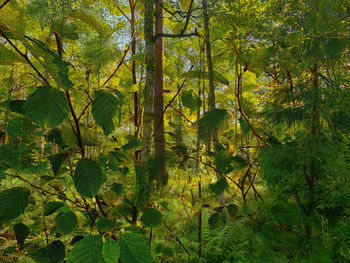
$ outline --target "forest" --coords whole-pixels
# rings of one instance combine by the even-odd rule
[[[350,263],[350,0],[0,0],[0,262],[7,263],[242,263]]]

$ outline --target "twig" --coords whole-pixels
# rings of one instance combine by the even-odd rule
[[[5,0],[5,2],[0,6],[0,10],[8,3],[11,1],[9,0]]]

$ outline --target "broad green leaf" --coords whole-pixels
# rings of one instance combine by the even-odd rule
[[[108,231],[112,229],[114,226],[113,222],[109,219],[104,217],[100,219],[96,222],[96,227],[99,231],[103,233]]]
[[[15,234],[17,242],[20,248],[20,251],[23,248],[24,242],[27,237],[29,234],[29,229],[26,225],[22,223],[17,223],[19,224],[15,224],[13,227]]]
[[[209,217],[208,222],[210,228],[213,229],[217,228],[219,225],[220,218],[220,214],[218,213],[214,213]]]
[[[102,256],[102,246],[103,248],[102,236],[98,235],[94,236],[88,236],[83,239],[80,241],[74,244],[73,248],[70,252],[67,257],[67,263],[106,263],[104,260]]]
[[[64,161],[67,159],[68,155],[69,154],[61,153],[57,153],[57,154],[50,156],[49,159],[55,177],[57,176],[60,169]]]
[[[55,219],[56,226],[58,230],[61,234],[69,234],[74,231],[75,228],[77,227],[78,221],[77,217],[70,209],[62,211],[62,207],[61,210]]]
[[[191,113],[196,110],[201,102],[198,96],[199,95],[193,94],[195,93],[191,90],[187,91],[183,91],[181,95],[181,99],[183,106],[189,108],[191,112]]]
[[[104,131],[105,135],[107,135],[114,131],[113,117],[114,117],[117,111],[120,100],[111,92],[101,90],[95,92],[95,98],[92,104],[92,113],[97,124],[102,127],[103,131]]]
[[[234,204],[231,204],[227,205],[227,210],[230,216],[236,216],[238,212],[238,206]]]
[[[128,144],[127,142],[126,144],[122,146],[122,149],[125,151],[137,148],[137,147],[141,146],[141,140],[137,138],[133,137],[129,138]]]
[[[228,120],[230,116],[228,112],[226,110],[222,109],[216,109],[212,111],[207,111],[204,115],[199,121],[199,133],[201,140],[205,140],[209,139],[214,132],[215,130],[219,130],[224,128],[229,125],[228,124]]]
[[[51,215],[52,214],[58,210],[60,208],[66,205],[62,202],[54,201],[50,201],[52,202],[48,202],[45,207],[44,211],[44,215],[47,216]]]
[[[25,107],[26,111],[34,121],[41,125],[45,124],[51,127],[54,127],[58,125],[65,119],[68,117],[69,110],[68,105],[64,93],[54,88],[46,86],[38,87],[34,93],[28,97]]]
[[[47,137],[48,141],[58,145],[63,146],[63,142],[62,135],[60,130],[56,128],[52,128],[54,129],[50,129],[50,130]]]
[[[23,117],[15,116],[17,117],[12,117],[8,124],[7,129],[8,134],[10,135],[14,135],[21,136],[26,135],[33,134],[36,127],[36,126],[30,119]]]
[[[225,178],[220,178],[222,179],[219,179],[216,183],[212,184],[209,185],[209,189],[218,196],[222,194],[224,191],[225,190],[228,188],[228,184]]]
[[[57,240],[58,241],[53,241],[46,249],[46,251],[48,258],[50,261],[50,262],[54,263],[63,261],[66,255],[65,248],[65,246],[61,241]]]
[[[133,233],[126,233],[122,235],[121,235],[119,240],[120,252],[120,258],[121,262],[126,263],[148,263],[152,262],[151,252],[149,246],[147,245],[147,241],[137,234]]]
[[[120,248],[117,242],[113,240],[108,240],[103,244],[102,251],[102,255],[106,263],[116,263],[118,259],[120,256]]]
[[[141,217],[140,221],[148,227],[155,227],[159,226],[162,222],[162,215],[157,209],[153,208],[150,208],[146,209]]]
[[[121,184],[115,183],[111,186],[111,190],[117,194],[119,196],[121,196],[123,191],[123,185]]]
[[[84,158],[79,161],[75,170],[73,179],[75,187],[79,193],[86,197],[91,198],[97,194],[102,185],[104,181],[104,177],[101,170],[99,164],[92,160]]]
[[[19,187],[13,187],[13,188],[5,190],[0,193],[0,221],[6,221],[17,218],[19,216],[24,213],[25,208],[27,207],[28,203],[29,190],[25,188]]]
[[[18,63],[25,63],[25,61],[23,57],[13,51],[14,50],[9,49],[4,45],[0,45],[0,65],[12,65]]]

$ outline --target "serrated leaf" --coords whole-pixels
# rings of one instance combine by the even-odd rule
[[[126,233],[122,235],[121,234],[119,242],[120,250],[120,260],[124,263],[148,263],[152,262],[152,259],[149,246],[147,245],[147,241],[141,237],[137,234],[133,233]]]
[[[162,222],[162,215],[157,209],[153,208],[150,208],[146,209],[141,217],[140,221],[148,227],[155,227],[159,226]]]
[[[34,93],[28,97],[25,107],[26,111],[34,121],[41,125],[45,124],[51,127],[54,127],[58,125],[65,119],[68,117],[69,110],[67,102],[64,93],[58,90],[51,87],[46,86],[38,87]]]
[[[96,224],[97,229],[101,232],[103,233],[108,231],[112,229],[114,226],[113,222],[109,219],[104,217],[100,219],[99,219]]]
[[[118,244],[113,240],[108,240],[103,244],[102,251],[102,255],[106,263],[113,263],[117,262],[117,261],[120,256],[120,248]]]
[[[92,104],[92,113],[97,124],[102,127],[103,131],[104,131],[105,135],[107,135],[114,131],[113,117],[115,116],[119,105],[120,101],[115,95],[110,92],[100,90],[95,92],[95,96],[94,100]]]
[[[96,236],[88,236],[83,239],[80,241],[74,244],[73,248],[70,252],[67,257],[67,263],[106,263],[103,258],[102,255],[102,246],[103,248],[102,236],[98,235]]]
[[[84,158],[79,161],[75,170],[73,179],[75,187],[79,193],[85,197],[91,198],[95,196],[101,187],[104,180],[104,177],[101,170],[99,165],[94,160]]]
[[[24,213],[25,208],[27,207],[28,203],[29,190],[25,188],[17,187],[13,187],[15,188],[8,189],[1,192],[0,197],[0,221],[6,221],[17,218],[19,216]]]
[[[69,234],[74,231],[74,230],[77,226],[78,222],[77,216],[71,211],[70,210],[68,211],[61,212],[56,216],[55,220],[56,226],[58,230],[61,234]]]
[[[25,63],[25,62],[24,58],[19,55],[12,50],[5,47],[6,46],[2,44],[1,46],[0,44],[0,65],[12,65],[18,63]]]
[[[51,215],[52,214],[58,210],[60,208],[66,205],[62,202],[54,201],[50,201],[52,202],[47,203],[44,210],[44,215],[47,216]]]
[[[69,154],[63,153],[57,153],[57,154],[50,156],[49,159],[55,177],[57,176],[60,169],[64,161],[67,159],[68,155]]]

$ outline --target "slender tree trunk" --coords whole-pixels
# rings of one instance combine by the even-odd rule
[[[155,74],[154,97],[154,134],[155,158],[160,162],[158,163],[157,180],[158,184],[165,185],[167,181],[165,169],[165,152],[164,129],[164,118],[163,112],[164,108],[163,89],[163,46],[164,42],[163,37],[158,37],[155,42]],[[156,5],[156,13],[155,30],[156,34],[159,33],[163,33],[163,10],[160,3],[163,1],[159,0],[159,1]]]
[[[319,65],[315,64],[311,71],[313,78],[313,85],[314,101],[312,107],[312,124],[311,131],[312,135],[316,138],[319,134],[319,127],[320,123],[319,116],[319,111],[318,107],[319,103],[319,94],[318,71],[318,66]],[[314,187],[315,177],[316,179],[317,174],[315,160],[312,159],[310,163],[310,174],[305,173],[308,189],[308,198],[307,196],[308,202],[308,217],[311,219],[313,212]],[[305,234],[312,236],[312,230],[311,225],[309,222],[305,227]]]
[[[207,4],[207,0],[202,0],[202,4],[204,21],[204,34],[206,50],[206,55],[208,71],[209,81],[209,87],[208,106],[210,111],[216,110],[215,109],[215,92],[214,77],[214,73],[212,59],[211,48],[210,33],[209,20]],[[213,139],[214,145],[219,142],[218,141],[218,137],[217,132],[216,130],[213,135]]]
[[[152,131],[153,109],[153,99],[154,77],[155,68],[154,67],[154,41],[153,39],[154,35],[153,31],[154,25],[153,21],[154,9],[154,0],[145,0],[144,34],[145,36],[145,47],[146,69],[145,78],[144,101],[143,128],[143,136],[141,154],[141,162],[146,163],[148,158],[151,153]]]

